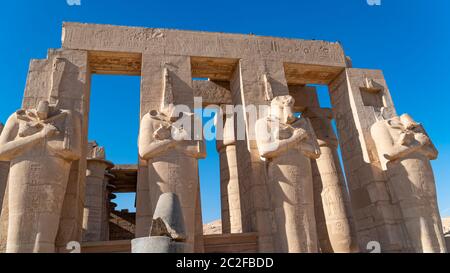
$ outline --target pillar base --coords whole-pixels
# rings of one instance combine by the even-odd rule
[[[132,240],[132,253],[184,253],[186,248],[187,244],[173,241],[171,238],[162,236],[155,236],[153,237],[149,237],[139,238]]]

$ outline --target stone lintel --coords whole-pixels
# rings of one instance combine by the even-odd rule
[[[63,26],[62,43],[64,49],[74,49],[90,51],[101,51],[135,53],[143,53],[155,55],[171,55],[236,59],[267,59],[278,60],[285,63],[313,65],[342,68],[347,68],[346,57],[342,47],[338,42],[330,42],[315,40],[288,39],[253,35],[233,34],[193,31],[187,31],[153,28],[131,27],[93,24],[72,23],[66,22]]]

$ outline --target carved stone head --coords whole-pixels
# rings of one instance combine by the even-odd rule
[[[288,95],[284,96],[278,96],[273,99],[271,103],[271,110],[270,114],[271,116],[280,120],[280,122],[289,124],[295,122],[296,118],[294,114],[293,108],[295,101],[295,100],[292,96]]]

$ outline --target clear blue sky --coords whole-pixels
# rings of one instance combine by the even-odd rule
[[[450,94],[448,86],[450,75],[450,0],[381,0],[381,7],[368,6],[366,0],[252,1],[195,1],[81,0],[81,6],[68,6],[65,0],[16,0],[2,2],[0,12],[0,24],[2,64],[0,68],[1,89],[0,104],[0,121],[5,122],[8,116],[20,106],[30,58],[44,58],[48,48],[60,48],[62,21],[72,21],[109,24],[226,32],[336,41],[341,41],[347,54],[351,56],[355,67],[366,68],[383,69],[399,114],[407,112],[424,124],[440,152],[439,159],[433,162],[438,188],[440,208],[443,215],[450,216],[450,130],[449,121],[440,119],[450,117]],[[106,147],[109,158],[117,163],[136,163],[137,146],[139,91],[139,77],[124,77],[94,76],[92,88],[92,104],[90,137]],[[213,143],[208,144],[210,159],[200,162],[204,217],[206,222],[220,217],[218,158]],[[131,198],[121,197],[121,208],[133,203]],[[325,107],[327,102],[326,93],[322,93]]]

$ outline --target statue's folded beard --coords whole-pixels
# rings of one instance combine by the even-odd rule
[[[19,128],[18,133],[19,137],[25,137],[33,135],[39,132],[43,129],[43,125],[42,123],[34,122],[22,122],[19,124]]]

